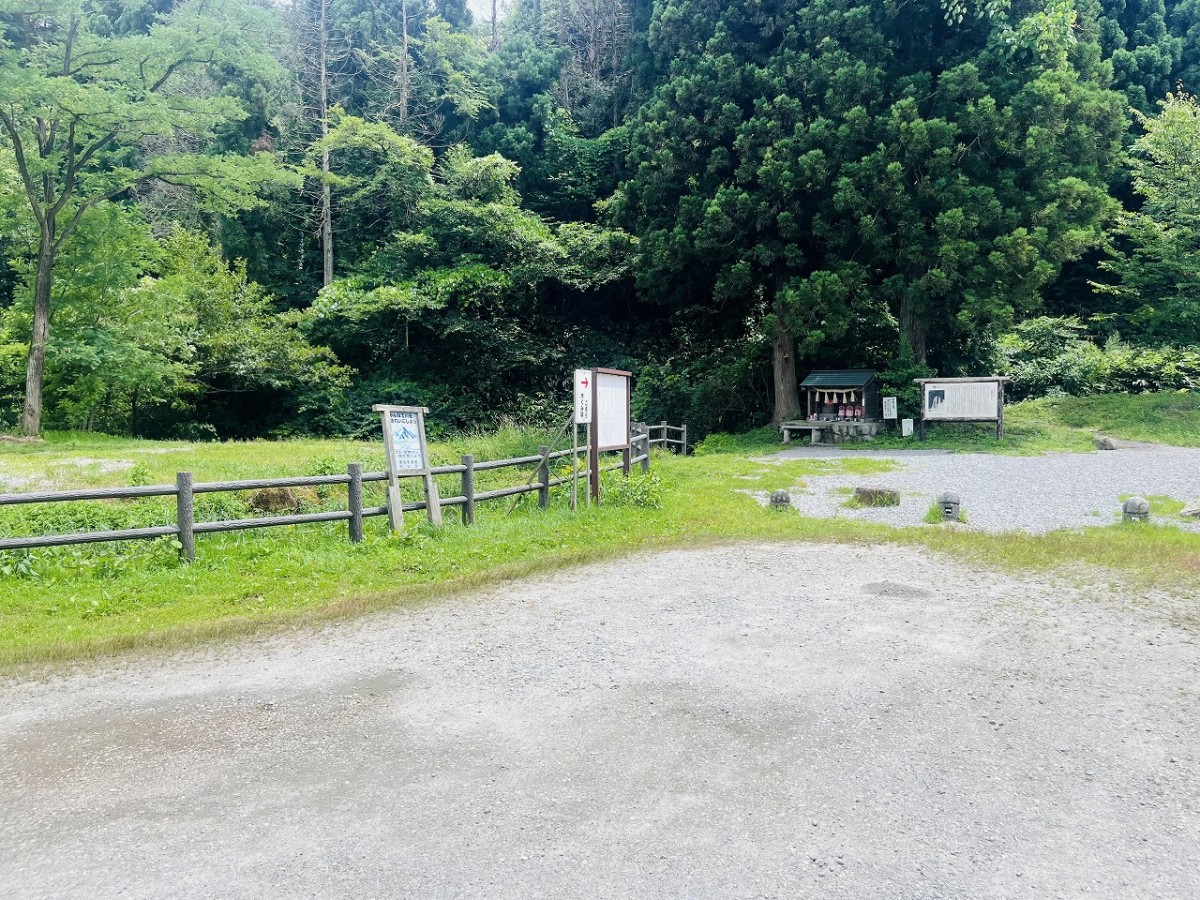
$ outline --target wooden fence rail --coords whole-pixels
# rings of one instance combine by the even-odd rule
[[[388,472],[364,472],[360,464],[350,463],[345,474],[194,483],[192,472],[178,473],[175,485],[165,485],[0,494],[0,506],[99,500],[122,500],[172,496],[176,498],[176,524],[155,527],[22,537],[0,538],[0,550],[21,550],[81,544],[176,537],[181,544],[180,555],[190,562],[195,559],[195,535],[314,523],[347,522],[350,542],[357,543],[363,540],[363,519],[388,515],[387,505],[367,506],[363,505],[363,484],[388,481]],[[432,467],[432,475],[461,475],[461,494],[438,499],[439,507],[460,507],[463,525],[474,524],[476,503],[537,491],[540,508],[549,507],[551,488],[571,483],[572,475],[550,477],[550,463],[580,453],[586,467],[578,472],[580,480],[587,481],[587,447],[550,452],[544,446],[538,454],[507,459],[476,462],[472,455],[463,455],[460,464]],[[348,509],[221,521],[195,522],[194,497],[199,494],[251,491],[279,488],[335,486],[346,485]],[[477,472],[537,464],[536,478],[523,485],[481,491],[475,490]],[[613,464],[600,467],[601,472],[628,468],[637,463],[648,470],[651,439],[648,429],[636,430],[633,439],[635,449]],[[424,500],[402,504],[405,512],[426,510],[427,504]]]
[[[688,427],[686,423],[679,426],[672,426],[665,420],[659,423],[645,426],[651,434],[650,443],[660,445],[665,448],[676,447],[681,454],[687,455],[688,441]],[[653,436],[654,431],[659,433],[658,437]],[[672,433],[678,437],[671,437]]]

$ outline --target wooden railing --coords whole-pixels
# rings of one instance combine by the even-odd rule
[[[688,446],[688,427],[686,423],[679,426],[672,426],[665,420],[657,424],[646,425],[647,430],[651,433],[650,445],[659,445],[666,449],[673,447],[681,454],[686,455]],[[653,436],[655,432],[659,433],[657,437]],[[671,437],[672,433],[677,437]]]
[[[0,538],[0,550],[19,550],[105,542],[176,537],[180,543],[180,555],[188,561],[195,560],[195,535],[314,523],[347,522],[349,540],[354,543],[362,541],[364,519],[387,515],[387,505],[364,506],[363,484],[388,481],[387,472],[363,472],[360,464],[350,463],[345,474],[195,483],[191,472],[178,473],[175,485],[89,489],[0,494],[0,507],[29,504],[170,497],[176,498],[175,524],[110,531],[94,531],[35,536]],[[540,508],[550,507],[550,489],[572,482],[573,475],[551,476],[551,462],[578,454],[583,457],[578,479],[587,483],[587,447],[554,451],[543,445],[537,454],[514,458],[477,462],[472,455],[463,455],[459,464],[431,468],[434,476],[460,475],[460,493],[438,499],[440,508],[459,507],[463,525],[474,524],[477,503],[536,491]],[[195,521],[195,495],[300,487],[343,486],[347,488],[347,509],[220,521]],[[477,472],[537,464],[536,475],[523,485],[479,491],[475,488]],[[612,463],[598,467],[600,472],[625,469],[639,463],[649,469],[650,433],[635,431],[632,450]],[[402,504],[405,512],[426,510],[425,500]]]

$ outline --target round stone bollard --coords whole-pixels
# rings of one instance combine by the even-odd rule
[[[1135,496],[1127,499],[1123,505],[1123,520],[1127,522],[1137,521],[1142,522],[1148,521],[1150,513],[1150,503],[1144,498]]]
[[[944,518],[948,521],[958,521],[960,517],[961,505],[961,498],[956,493],[950,492],[944,492],[939,497],[938,502]]]
[[[771,508],[777,511],[785,511],[791,507],[791,499],[788,490],[778,489],[772,492],[769,503]]]

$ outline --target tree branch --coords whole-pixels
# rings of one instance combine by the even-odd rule
[[[25,155],[22,141],[10,114],[0,108],[0,121],[8,133],[14,149],[14,156],[23,185],[32,210],[40,228],[44,231],[46,227],[46,219],[36,195],[36,188],[33,182]]]

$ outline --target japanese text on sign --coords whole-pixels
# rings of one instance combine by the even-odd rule
[[[393,451],[393,464],[395,472],[423,472],[427,467],[422,450],[419,415],[415,412],[392,410],[388,414],[388,423]]]
[[[575,424],[588,424],[592,422],[592,383],[593,373],[586,369],[576,369],[574,375],[575,393],[574,418]]]

